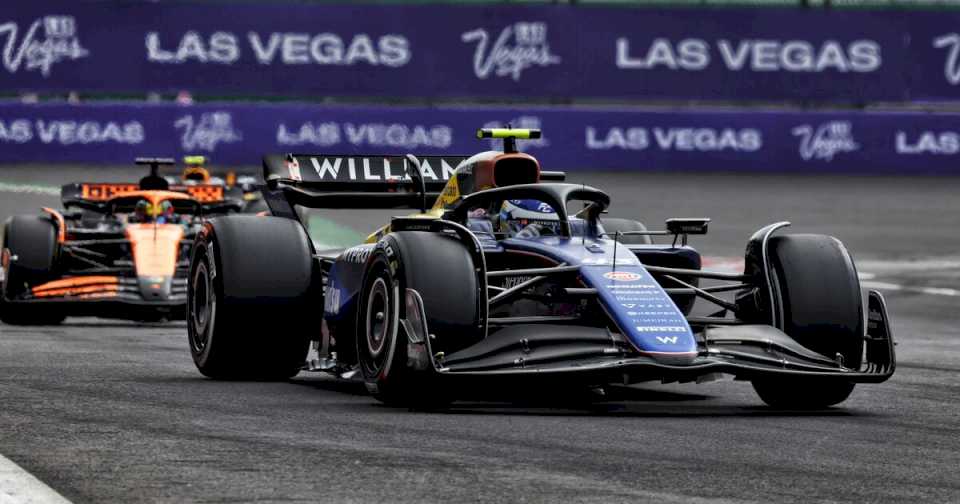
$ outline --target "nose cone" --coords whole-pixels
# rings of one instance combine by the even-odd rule
[[[171,292],[172,282],[172,277],[161,277],[143,276],[138,278],[138,282],[141,294],[144,300],[149,301],[164,301],[169,300]]]
[[[167,224],[137,224],[126,227],[126,231],[132,250],[132,254],[136,272],[141,278],[146,277],[154,278],[174,276],[180,252],[180,245],[184,232],[183,228],[177,225]]]
[[[605,257],[606,264],[586,265],[581,268],[581,274],[589,285],[597,289],[598,296],[613,320],[639,353],[665,365],[689,365],[696,359],[698,352],[696,340],[683,312],[679,310],[668,294],[640,263],[613,268],[613,257]]]
[[[646,355],[659,363],[667,365],[675,365],[679,366],[692,364],[696,359],[699,354],[695,351],[689,351],[687,352],[645,352]]]

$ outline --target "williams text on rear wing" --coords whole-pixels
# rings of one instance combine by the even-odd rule
[[[264,191],[265,199],[274,215],[293,217],[293,204],[314,208],[420,208],[424,197],[432,204],[465,156],[423,156],[418,158],[420,177],[417,177],[415,165],[408,157],[399,155],[355,156],[289,154],[285,155],[268,155],[263,158],[264,179],[267,185]],[[422,179],[422,186],[417,179]]]

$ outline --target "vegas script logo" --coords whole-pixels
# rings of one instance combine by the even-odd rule
[[[947,49],[947,54],[944,66],[944,74],[947,81],[952,85],[960,84],[960,34],[955,33],[951,33],[937,37],[933,42],[934,48]]]
[[[70,61],[86,57],[91,53],[81,46],[77,33],[77,24],[73,16],[46,16],[31,23],[24,33],[16,22],[7,22],[0,25],[0,40],[2,40],[2,64],[5,70],[12,74],[17,72],[22,68],[28,71],[39,71],[44,78],[49,77],[53,65],[62,61]]]
[[[815,127],[809,124],[800,125],[792,129],[792,134],[801,138],[799,152],[802,159],[807,160],[821,160],[829,162],[839,153],[852,152],[859,150],[860,146],[855,140],[852,134],[852,124],[848,121],[830,121]]]
[[[191,115],[184,116],[175,121],[174,127],[182,131],[181,140],[181,145],[184,150],[203,150],[213,152],[219,143],[233,143],[242,140],[242,133],[234,127],[232,117],[229,112],[215,112],[203,113],[198,119]]]
[[[523,71],[534,66],[545,67],[561,63],[561,58],[551,52],[547,39],[547,24],[542,22],[518,22],[503,29],[491,45],[490,35],[487,30],[480,28],[462,34],[461,41],[468,43],[476,43],[473,61],[475,75],[481,79],[486,79],[492,75],[499,77],[509,76],[515,81],[519,81]]]

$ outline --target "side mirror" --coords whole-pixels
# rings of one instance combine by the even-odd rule
[[[708,233],[708,225],[711,219],[707,218],[670,218],[665,221],[667,230],[670,234],[679,235],[687,235],[691,234],[704,235]]]
[[[687,236],[691,234],[703,235],[707,234],[708,229],[708,225],[711,219],[707,218],[672,218],[665,221],[668,233],[674,235],[674,245],[675,247],[679,237],[682,246],[687,246]]]

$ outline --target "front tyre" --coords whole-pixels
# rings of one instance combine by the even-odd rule
[[[819,380],[815,378],[799,379],[787,379],[780,378],[773,380],[756,380],[752,382],[754,389],[763,402],[774,408],[793,409],[821,409],[836,405],[846,400],[854,390],[854,383],[845,381],[827,380]]]
[[[861,288],[852,258],[841,242],[830,236],[807,234],[795,234],[771,238],[769,243],[773,288],[779,291],[782,302],[783,328],[785,333],[804,346],[829,358],[840,360],[845,368],[858,369],[862,361],[864,326]],[[770,406],[797,409],[817,409],[836,405],[847,399],[854,389],[854,383],[841,380],[811,377],[754,380],[753,385],[760,398]]]
[[[45,216],[32,216],[23,215],[12,217],[5,225],[1,250],[4,270],[4,280],[0,288],[0,321],[12,325],[49,325],[61,323],[65,318],[63,310],[53,303],[31,304],[18,304],[9,302],[33,287],[53,279],[55,275],[60,244],[57,239],[57,229],[53,222]]]
[[[187,306],[188,341],[195,364],[203,375],[216,379],[246,379],[281,380],[297,375],[305,360],[310,339],[321,325],[310,316],[323,302],[314,283],[312,248],[303,227],[289,219],[237,215],[210,220],[197,236],[191,256]]]
[[[401,376],[405,363],[400,354],[405,353],[398,342],[400,338],[399,305],[399,283],[394,279],[383,253],[379,249],[373,253],[364,276],[357,315],[357,339],[356,337],[358,363],[369,390],[377,398],[388,403],[396,403],[400,395],[406,395],[407,391],[402,391],[405,385]]]
[[[422,300],[430,350],[436,355],[453,353],[481,340],[485,334],[481,316],[487,299],[479,297],[482,292],[479,276],[484,274],[480,264],[475,264],[469,248],[456,238],[440,233],[417,231],[392,232],[379,243],[366,263],[356,320],[356,345],[358,361],[369,389],[378,400],[391,405],[429,409],[445,406],[454,400],[454,390],[447,388],[433,370],[414,370],[408,360],[409,339],[399,319],[410,316],[406,312],[406,289],[416,290]]]
[[[414,371],[408,367],[408,340],[406,332],[400,322],[403,287],[394,272],[383,249],[377,248],[368,261],[362,284],[357,315],[356,352],[359,366],[369,391],[378,400],[391,406],[431,409],[446,406],[451,399],[423,372]]]

